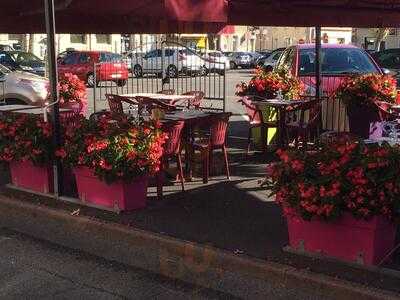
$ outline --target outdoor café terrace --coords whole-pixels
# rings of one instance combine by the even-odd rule
[[[106,224],[119,224],[127,232],[140,230],[176,240],[209,247],[237,257],[281,264],[400,294],[400,261],[398,229],[393,221],[398,219],[399,199],[397,164],[400,160],[400,151],[397,146],[399,108],[396,104],[397,89],[384,73],[347,78],[336,85],[341,92],[323,90],[329,85],[321,73],[321,25],[336,25],[383,26],[400,21],[400,10],[396,3],[378,4],[374,1],[350,4],[339,1],[328,1],[324,4],[285,1],[280,5],[263,2],[261,12],[253,11],[250,1],[206,1],[193,14],[193,1],[184,1],[185,5],[170,1],[157,1],[157,14],[163,16],[160,23],[144,12],[147,1],[140,1],[142,6],[130,7],[131,1],[117,1],[120,6],[105,4],[97,13],[87,13],[85,4],[55,2],[45,1],[46,27],[37,15],[29,16],[17,31],[26,32],[47,29],[52,102],[42,108],[20,105],[0,105],[0,120],[1,196],[14,201],[61,212],[81,220],[87,218]],[[61,31],[77,31],[82,19],[70,26],[68,20],[74,14],[93,17],[81,31],[133,31],[136,27],[125,28],[133,17],[140,17],[135,25],[140,33],[145,30],[174,32],[180,29],[188,32],[254,21],[254,25],[317,25],[313,81],[316,91],[306,96],[301,82],[275,72],[258,71],[250,82],[241,85],[236,101],[240,101],[247,116],[245,121],[223,110],[207,109],[204,90],[193,90],[180,93],[170,88],[163,88],[156,92],[120,92],[116,90],[103,94],[107,109],[84,115],[80,98],[85,88],[77,77],[57,77],[54,36],[59,18]],[[124,15],[109,28],[95,27],[102,21]],[[318,243],[327,232],[333,236],[325,252]],[[256,298],[259,290],[255,288],[237,294]],[[377,235],[372,242],[377,249],[367,249],[369,235],[373,231]],[[316,18],[302,16],[305,7],[315,10]],[[29,232],[28,228],[11,221],[12,217],[3,212],[4,219]],[[368,86],[370,94],[359,96],[359,86]],[[6,12],[16,12],[14,1],[8,1]],[[276,15],[262,16],[272,7],[279,8]],[[162,71],[163,85],[169,81],[168,72]],[[32,1],[32,5],[43,12],[40,1]],[[326,229],[326,224],[340,225],[339,229]],[[1,22],[0,31],[13,31]],[[327,9],[332,13],[323,17],[317,15]],[[344,235],[344,227],[357,230]],[[22,12],[16,14],[15,21],[24,16]],[[219,9],[211,14],[211,7]],[[99,14],[109,12],[105,18]],[[356,245],[350,246],[352,238]]]

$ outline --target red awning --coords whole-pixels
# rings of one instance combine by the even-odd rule
[[[218,32],[227,23],[227,0],[221,0],[92,0],[55,0],[56,14],[56,26],[57,32],[64,33],[171,33]],[[28,33],[45,32],[43,0],[2,0],[0,12],[0,32],[13,33]]]
[[[400,0],[357,0],[353,1],[345,0],[283,0],[278,1],[258,0],[229,0],[229,4],[228,23],[234,25],[271,26],[307,26],[364,27],[397,27],[400,23]]]

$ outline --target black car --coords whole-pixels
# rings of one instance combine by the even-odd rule
[[[19,70],[32,73],[41,76],[45,76],[45,63],[39,58],[33,54],[28,52],[18,51],[0,51],[0,64],[5,66],[12,70]]]
[[[395,76],[397,80],[397,86],[400,86],[400,48],[394,48],[372,53],[371,55],[376,62],[380,67],[384,69],[384,73],[388,73],[387,70],[389,70],[391,74]]]

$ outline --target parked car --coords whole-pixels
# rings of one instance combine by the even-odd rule
[[[384,68],[390,71],[390,75],[391,74],[396,77],[397,81],[397,85],[399,88],[400,84],[400,48],[396,48],[392,49],[389,49],[382,51],[372,53],[371,55],[381,68]]]
[[[41,106],[46,102],[48,94],[48,80],[45,78],[31,73],[20,71],[13,71],[0,64],[0,103],[11,104],[25,104]]]
[[[123,54],[123,60],[127,66],[129,71],[132,72],[133,68],[132,61],[137,61],[137,60],[142,59],[145,54],[146,53],[139,52],[132,50],[134,51],[129,51]],[[134,59],[132,60],[132,57],[134,57]]]
[[[204,60],[193,50],[182,47],[169,47],[164,49],[164,63],[163,58],[162,49],[157,49],[147,52],[144,56],[135,58],[132,57],[132,66],[134,77],[141,77],[147,74],[154,74],[161,77],[163,70],[163,66],[168,77],[175,78],[179,76],[179,74],[194,75],[204,72]]]
[[[217,51],[212,51],[212,50],[203,55],[204,60],[205,58],[204,66],[206,70],[204,70],[208,73],[209,72],[213,72],[223,75],[226,69],[227,71],[230,67],[229,60],[229,58],[225,56],[223,52]]]
[[[282,54],[285,49],[286,48],[278,48],[273,51],[272,52],[269,56],[265,57],[265,59],[261,59],[258,61],[258,65],[265,68],[270,67],[274,68],[275,66]]]
[[[245,68],[249,68],[251,67],[253,63],[253,59],[252,55],[248,52],[233,52],[229,57],[230,65],[230,69],[237,69],[238,67]]]
[[[322,86],[322,90],[325,95],[329,95],[335,91],[343,79],[353,74],[359,74],[374,73],[383,74],[383,70],[378,65],[364,50],[351,45],[322,44],[321,56]],[[315,44],[300,44],[288,48],[283,52],[274,69],[286,69],[294,76],[299,78],[306,85],[306,94],[315,95]]]
[[[21,70],[35,74],[41,76],[45,76],[45,63],[39,58],[33,54],[28,52],[18,51],[0,51],[0,63],[5,66],[12,70]]]
[[[104,51],[72,51],[63,57],[59,57],[57,60],[58,64],[58,71],[59,75],[70,73],[77,75],[82,80],[86,82],[89,87],[97,86],[101,81],[110,81],[114,82],[119,86],[124,86],[128,79],[128,69],[126,65],[122,60],[122,55]]]

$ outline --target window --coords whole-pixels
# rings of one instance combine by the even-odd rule
[[[102,44],[111,44],[111,35],[103,34],[96,34],[96,39],[97,43]]]
[[[86,35],[84,34],[71,34],[70,37],[70,41],[71,43],[75,43],[86,44]]]
[[[107,52],[104,52],[100,53],[100,62],[120,62],[122,61],[122,57],[121,55]]]
[[[68,54],[64,59],[63,64],[67,65],[71,65],[76,63],[77,54],[75,53],[70,53],[72,54]]]
[[[88,54],[84,53],[80,54],[80,56],[78,62],[81,64],[89,63],[91,59],[91,58]]]
[[[145,59],[150,58],[158,57],[157,56],[157,50],[151,50],[153,51],[149,51],[144,57]]]
[[[376,57],[377,60],[380,65],[385,68],[392,69],[396,69],[400,67],[400,53],[398,52],[390,51],[387,52],[383,52]]]
[[[376,73],[378,71],[374,64],[364,51],[356,48],[325,48],[321,50],[321,66],[323,75],[345,75],[350,73],[355,74]],[[315,72],[315,49],[300,49],[299,76],[312,76]]]

